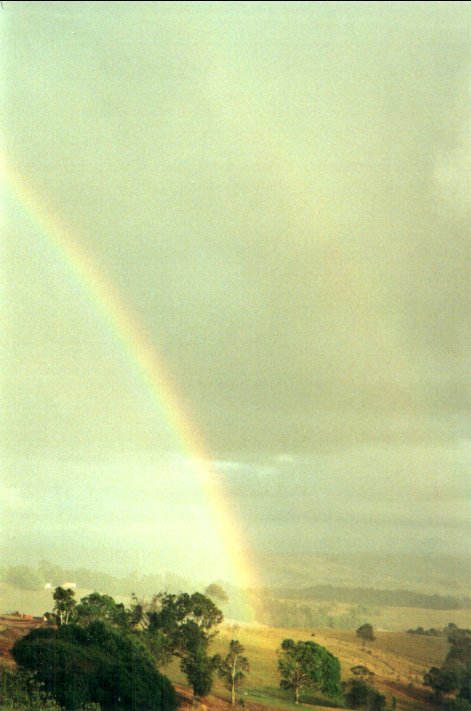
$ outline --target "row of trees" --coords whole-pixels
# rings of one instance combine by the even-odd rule
[[[36,708],[33,704],[34,698],[47,699],[53,709],[62,707],[69,709],[104,708],[119,711],[126,709],[145,709],[151,711],[171,711],[176,708],[175,692],[168,679],[155,668],[163,667],[174,657],[179,658],[181,667],[193,689],[195,698],[205,696],[211,689],[215,673],[220,676],[231,693],[232,702],[249,666],[243,647],[237,640],[231,640],[227,656],[209,655],[209,646],[216,633],[215,628],[223,619],[222,613],[209,596],[198,593],[176,595],[162,592],[146,603],[133,594],[131,606],[126,607],[109,596],[95,593],[85,596],[77,603],[73,590],[59,587],[53,593],[54,607],[44,615],[51,625],[47,628],[35,629],[14,644],[12,654],[21,672],[8,678],[0,692],[0,704],[7,709],[6,699],[17,709],[20,698],[29,698],[22,708]],[[217,584],[206,589],[216,599],[225,600],[225,593]],[[19,682],[32,672],[37,686],[33,690]],[[13,693],[13,680],[22,691]]]
[[[365,617],[367,613],[366,608],[360,605],[353,605],[343,612],[339,613],[334,605],[325,604],[315,605],[297,600],[288,600],[271,597],[264,597],[258,601],[255,599],[256,617],[259,622],[270,626],[306,629],[320,627],[327,627],[335,629],[355,629]]]
[[[174,690],[170,682],[160,671],[174,658],[179,659],[181,668],[193,690],[195,700],[206,696],[211,690],[216,675],[222,679],[231,696],[231,702],[235,705],[237,689],[244,681],[250,665],[244,648],[237,639],[230,640],[227,655],[210,654],[211,643],[224,616],[213,600],[225,601],[225,592],[218,586],[210,586],[205,593],[182,594],[159,593],[146,602],[133,594],[131,604],[126,607],[109,596],[95,592],[76,601],[74,590],[58,587],[53,592],[54,607],[45,615],[50,624],[47,628],[36,629],[15,643],[12,653],[22,674],[35,673],[36,692],[51,704],[50,708],[89,709],[173,711],[177,704]],[[298,704],[301,691],[306,688],[317,690],[329,697],[339,697],[342,693],[340,661],[326,649],[313,641],[296,641],[284,639],[278,657],[281,689],[292,690],[294,703]],[[353,709],[365,706],[375,711],[385,709],[384,698],[375,691],[368,670],[358,667],[352,670],[353,676],[344,688],[347,702]],[[357,635],[365,643],[374,639],[373,628],[367,624],[357,629]]]
[[[465,608],[469,608],[471,604],[471,597],[457,597],[448,595],[428,594],[407,590],[397,589],[391,590],[368,587],[351,587],[327,585],[317,585],[305,588],[283,589],[275,591],[278,596],[284,599],[302,599],[316,601],[320,600],[341,603],[357,604],[361,606],[378,607],[413,607],[425,609],[434,609],[447,610]]]
[[[432,688],[435,701],[447,711],[471,711],[471,630],[458,628],[455,624],[448,624],[448,640],[450,647],[443,665],[439,668],[434,666],[424,675],[424,684]]]
[[[407,632],[409,634],[423,636],[430,636],[435,637],[444,636],[448,639],[458,628],[456,624],[449,622],[445,627],[441,628],[430,628],[426,629],[420,626],[414,629],[408,629]]]

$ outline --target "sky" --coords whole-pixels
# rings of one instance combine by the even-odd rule
[[[466,2],[5,2],[2,12],[2,214],[2,555],[10,561],[46,559],[116,572],[169,570],[192,577],[257,583],[269,575],[269,561],[342,553],[461,556],[469,554],[470,432],[469,264],[471,200],[471,4]],[[139,359],[144,349],[155,366],[146,368]],[[118,311],[133,325],[124,334]],[[241,566],[253,571],[241,581]]]

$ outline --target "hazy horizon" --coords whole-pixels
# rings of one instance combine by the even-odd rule
[[[189,579],[238,581],[236,547],[261,581],[270,577],[270,561],[358,555],[460,559],[470,554],[469,278],[471,195],[471,4],[467,2],[134,2],[4,2],[0,17],[3,40],[2,155],[9,168],[2,189],[2,295],[3,364],[1,558],[63,560],[99,569],[186,572]],[[200,470],[210,467],[217,482],[217,497],[202,484]],[[126,332],[109,305],[122,305],[133,327]],[[147,354],[162,366],[159,379],[138,362]],[[216,510],[225,512],[228,528],[219,522]],[[184,409],[184,429],[175,425]]]

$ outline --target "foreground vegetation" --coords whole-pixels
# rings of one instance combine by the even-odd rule
[[[203,593],[158,594],[146,601],[135,596],[126,605],[98,592],[85,595],[77,603],[73,590],[58,587],[53,594],[53,608],[47,615],[48,625],[36,620],[37,627],[13,645],[12,654],[18,665],[17,670],[4,670],[0,687],[0,707],[25,711],[29,709],[76,709],[122,711],[128,709],[173,710],[179,702],[184,709],[186,701],[176,699],[172,685],[191,686],[192,704],[204,698],[205,707],[214,711],[242,704],[248,709],[279,708],[297,708],[297,704],[326,708],[363,708],[371,711],[429,709],[452,711],[470,711],[469,693],[471,633],[452,623],[442,628],[420,627],[401,633],[380,632],[368,623],[361,624],[357,630],[344,631],[326,628],[307,631],[222,622],[222,613],[216,603],[224,607],[227,598],[220,586],[212,585]]]

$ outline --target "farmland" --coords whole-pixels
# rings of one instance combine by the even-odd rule
[[[283,639],[308,640],[323,646],[340,660],[343,681],[351,677],[351,667],[362,665],[372,672],[375,687],[384,695],[389,706],[396,700],[396,708],[403,711],[416,711],[433,707],[430,703],[430,690],[422,685],[423,675],[432,666],[441,666],[448,649],[447,637],[406,633],[406,629],[419,627],[440,629],[450,621],[462,627],[470,627],[470,613],[468,609],[444,610],[398,607],[386,607],[370,610],[372,616],[368,618],[374,626],[375,640],[363,646],[354,629],[346,630],[323,627],[301,628],[276,626],[228,620],[221,624],[209,650],[211,654],[226,655],[230,640],[237,639],[244,646],[251,668],[238,692],[238,697],[250,711],[260,711],[265,708],[280,709],[294,709],[289,692],[280,690],[277,662],[277,652]],[[0,619],[0,653],[3,665],[14,666],[8,651],[15,641],[33,627],[42,624],[41,614],[51,607],[51,591],[20,591],[3,583],[1,589],[1,609],[10,611]],[[162,670],[177,687],[181,710],[190,708],[191,692],[186,678],[179,667],[179,659],[175,659]],[[225,711],[228,707],[229,693],[217,677],[211,694],[205,698],[203,707],[211,711]],[[308,708],[337,708],[334,701],[306,690],[301,696],[301,704]],[[347,609],[344,603],[331,602],[331,610],[339,614]],[[39,617],[32,620],[11,613],[17,610]],[[88,590],[77,590],[77,598],[87,594]]]
[[[429,692],[421,684],[424,672],[432,665],[440,665],[446,655],[447,643],[443,637],[430,637],[411,635],[404,632],[378,632],[375,642],[363,649],[354,632],[325,629],[308,632],[304,630],[271,628],[258,625],[242,625],[226,623],[222,627],[213,644],[214,652],[225,653],[230,639],[237,638],[244,646],[252,666],[241,694],[247,707],[247,702],[263,704],[271,708],[296,708],[290,703],[289,695],[279,689],[279,677],[277,671],[277,651],[282,640],[289,637],[297,640],[310,639],[329,649],[341,661],[343,678],[348,678],[351,667],[360,664],[367,666],[375,675],[375,685],[381,693],[385,694],[389,704],[395,695],[397,702],[397,709],[407,711],[429,708],[428,700]],[[184,684],[185,680],[178,667],[178,663],[174,662],[164,671],[175,683]],[[320,696],[308,694],[300,699],[307,704],[324,705],[331,708],[333,704]],[[228,694],[217,680],[213,693],[222,698],[228,699]]]

